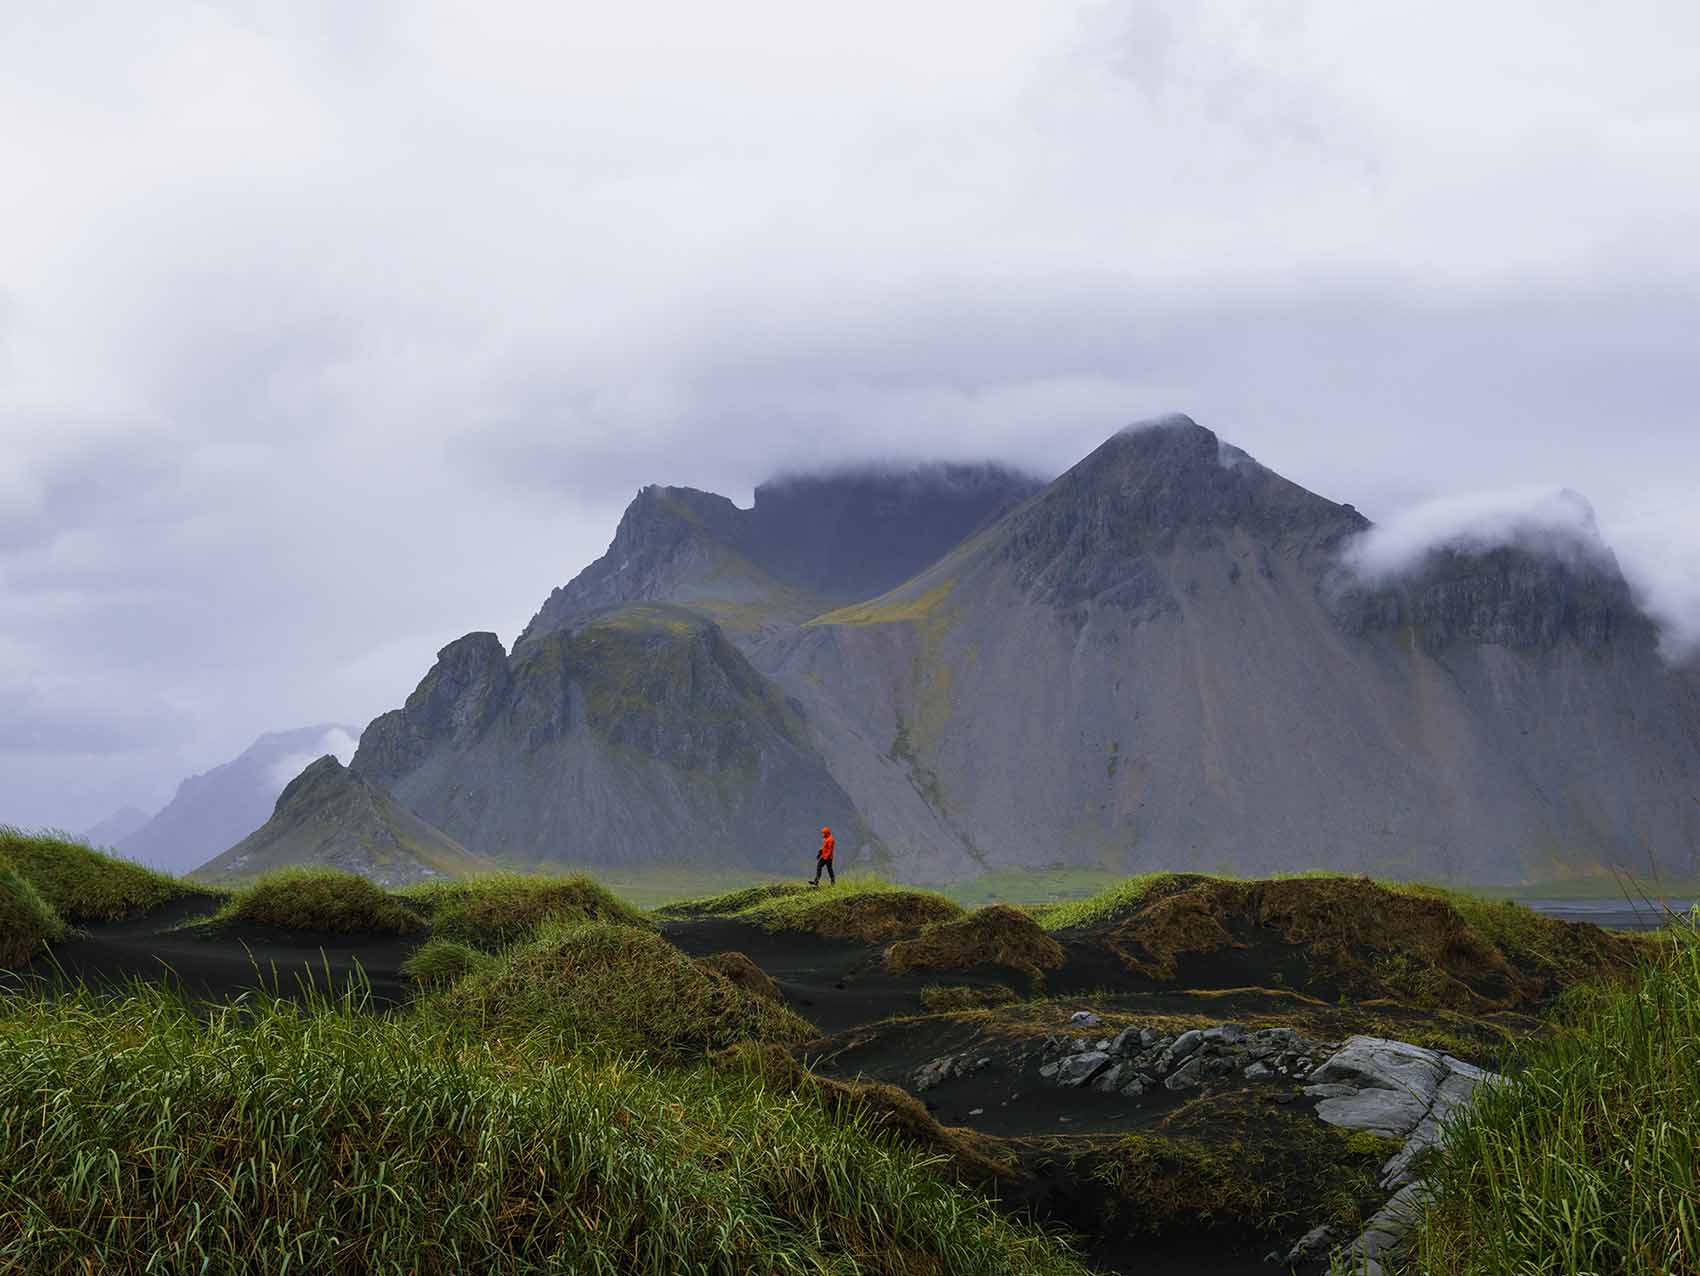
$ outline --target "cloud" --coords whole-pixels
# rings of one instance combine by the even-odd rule
[[[1433,500],[1401,511],[1357,537],[1345,552],[1346,562],[1369,584],[1378,585],[1419,569],[1428,557],[1440,551],[1479,553],[1502,547],[1514,547],[1569,564],[1616,566],[1600,534],[1593,507],[1579,493],[1566,489],[1519,488],[1461,494]]]
[[[1181,409],[1297,482],[1381,516],[1458,488],[1585,487],[1609,535],[1634,526],[1650,474],[1700,473],[1700,372],[1689,335],[1700,326],[1700,170],[1689,162],[1700,103],[1687,52],[1700,40],[1700,10],[1639,0],[1613,7],[1518,0],[1471,16],[1468,42],[1427,5],[1064,3],[874,2],[833,11],[755,0],[708,8],[650,0],[586,12],[538,3],[308,3],[283,6],[7,7],[0,14],[0,172],[29,196],[0,206],[0,623],[10,687],[30,690],[41,738],[70,738],[90,725],[75,712],[49,724],[70,685],[132,729],[106,764],[15,766],[0,777],[0,818],[80,827],[229,757],[261,732],[298,720],[360,720],[400,702],[441,644],[475,627],[514,636],[543,597],[603,549],[631,493],[649,481],[710,487],[742,501],[767,475],[866,460],[1001,460],[1057,474],[1128,421]],[[1693,615],[1693,593],[1661,568],[1640,588],[1672,614]]]

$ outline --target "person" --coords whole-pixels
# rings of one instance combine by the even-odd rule
[[[823,868],[827,873],[830,885],[835,885],[836,881],[833,864],[835,843],[829,827],[823,827],[821,831],[822,843],[818,853],[814,878],[810,885],[818,886]]]

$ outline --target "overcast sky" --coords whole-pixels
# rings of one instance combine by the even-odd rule
[[[157,807],[183,775],[228,759],[263,730],[368,718],[404,699],[444,641],[481,627],[511,640],[546,594],[604,549],[626,500],[646,481],[706,486],[740,500],[769,472],[871,457],[1003,458],[1053,475],[1132,419],[1183,410],[1293,479],[1384,520],[1465,492],[1480,506],[1572,486],[1592,500],[1603,532],[1672,633],[1700,634],[1700,103],[1700,5],[1671,1],[1011,3],[428,3],[94,3],[12,0],[0,21],[0,822],[86,827],[125,802]]]

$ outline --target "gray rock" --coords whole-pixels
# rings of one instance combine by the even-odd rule
[[[1243,1069],[1243,1075],[1249,1080],[1257,1080],[1275,1075],[1274,1071],[1265,1062],[1255,1061]]]
[[[1091,1011],[1081,1010],[1073,1013],[1070,1018],[1072,1023],[1087,1027],[1095,1027],[1101,1023],[1101,1019]]]
[[[1122,1089],[1120,1093],[1125,1097],[1135,1098],[1141,1096],[1151,1087],[1144,1076],[1136,1074]]]
[[[1055,1076],[1060,1066],[1060,1062],[1052,1062],[1044,1065],[1039,1069],[1039,1075],[1048,1079]]]
[[[1325,1098],[1348,1098],[1356,1095],[1360,1092],[1356,1086],[1336,1082],[1322,1084],[1310,1085],[1303,1088],[1303,1093],[1308,1097]]]
[[[1403,1137],[1415,1130],[1429,1112],[1448,1069],[1439,1053],[1406,1043],[1356,1035],[1310,1073],[1309,1080],[1319,1085],[1344,1084],[1358,1087],[1355,1095],[1326,1096],[1316,1109],[1318,1117],[1342,1128],[1369,1130],[1390,1137]]]
[[[1312,1229],[1297,1240],[1285,1255],[1284,1261],[1290,1265],[1298,1264],[1326,1250],[1335,1241],[1337,1234],[1331,1226],[1325,1223]]]
[[[1120,1055],[1136,1052],[1140,1044],[1141,1029],[1134,1027],[1129,1027],[1120,1032],[1109,1044],[1107,1048],[1110,1053]]]
[[[1245,1041],[1248,1034],[1243,1025],[1232,1023],[1226,1023],[1204,1030],[1202,1036],[1202,1041],[1230,1045],[1238,1045]]]
[[[1204,1060],[1196,1056],[1189,1059],[1167,1077],[1164,1082],[1166,1088],[1177,1091],[1197,1085],[1200,1081]]]
[[[1129,1064],[1119,1063],[1114,1063],[1097,1076],[1092,1083],[1094,1088],[1107,1093],[1114,1093],[1120,1089],[1123,1079],[1129,1070]]]
[[[1111,1058],[1106,1052],[1088,1051],[1067,1058],[1061,1062],[1056,1077],[1057,1084],[1064,1086],[1082,1086],[1088,1083],[1110,1064]]]

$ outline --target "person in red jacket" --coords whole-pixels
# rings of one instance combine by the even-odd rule
[[[823,867],[828,876],[829,884],[835,885],[836,880],[833,864],[835,844],[829,827],[823,827],[821,831],[822,843],[818,853],[815,874],[811,885],[818,886]]]

